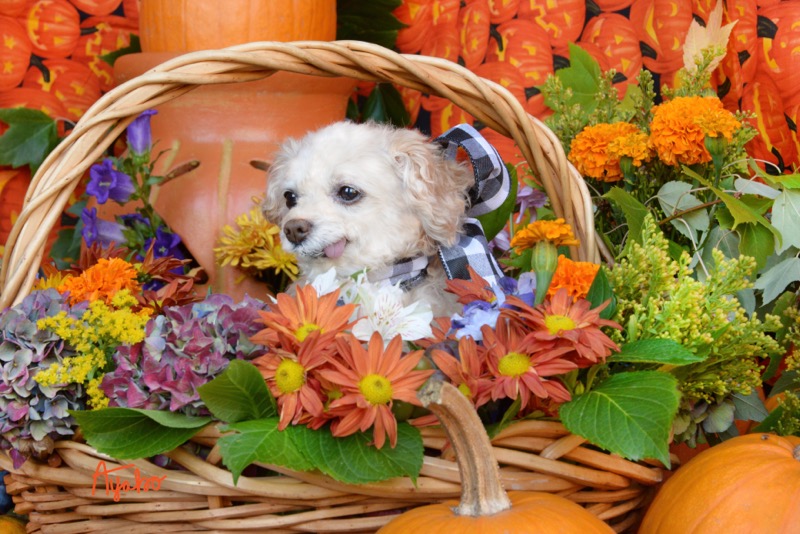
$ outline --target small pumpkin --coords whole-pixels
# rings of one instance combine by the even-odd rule
[[[29,7],[25,21],[28,36],[33,46],[33,52],[44,58],[61,58],[68,57],[76,47],[80,34],[80,16],[75,6],[64,0],[39,0]]]
[[[223,3],[216,0],[141,0],[139,15],[141,48],[145,52],[180,52],[222,48],[253,41],[333,40],[336,35],[336,0],[227,0]]]
[[[26,528],[24,524],[19,520],[11,516],[5,515],[0,515],[0,532],[3,532],[5,534],[26,534]]]
[[[427,534],[466,532],[481,534],[521,532],[534,532],[538,534],[561,533],[614,533],[612,529],[590,512],[568,499],[552,494],[537,492],[505,492],[501,485],[498,465],[493,455],[490,441],[470,401],[453,385],[433,376],[423,387],[418,395],[420,400],[440,421],[454,449],[462,479],[461,502],[452,501],[420,507],[409,511],[395,518],[379,530],[377,534],[404,534],[423,531]]]
[[[671,534],[677,532],[686,534],[718,532],[731,533],[749,533],[754,532],[785,533],[796,532],[800,523],[800,508],[796,499],[800,492],[800,437],[792,436],[781,437],[773,434],[748,434],[733,438],[702,452],[682,467],[662,486],[644,517],[639,534]]]
[[[30,61],[32,46],[22,25],[13,18],[5,16],[0,16],[0,64],[2,68],[0,72],[0,91],[8,90],[17,86],[23,79]]]

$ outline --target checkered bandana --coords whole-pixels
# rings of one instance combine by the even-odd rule
[[[471,125],[463,124],[453,128],[434,140],[444,147],[444,157],[454,159],[459,147],[463,148],[470,159],[475,175],[475,183],[469,191],[469,204],[461,233],[456,244],[450,247],[439,246],[439,254],[448,279],[470,279],[467,267],[471,266],[482,277],[494,287],[498,286],[502,271],[491,253],[480,222],[474,217],[493,211],[501,206],[509,194],[510,178],[506,168],[496,150]],[[424,279],[427,274],[428,257],[405,258],[388,267],[371,272],[369,278],[373,281],[388,279],[391,284],[400,284],[401,289],[408,290]]]

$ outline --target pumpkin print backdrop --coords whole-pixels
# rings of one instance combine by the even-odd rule
[[[471,70],[508,88],[532,114],[544,119],[548,112],[536,87],[558,68],[567,65],[567,43],[575,42],[587,50],[604,69],[613,68],[619,73],[617,83],[621,93],[643,67],[652,70],[658,84],[670,84],[683,59],[681,47],[692,19],[705,21],[718,0],[403,0],[393,14],[408,27],[400,31],[395,46],[400,52],[429,55],[457,61]],[[110,66],[101,56],[128,47],[138,28],[138,0],[1,0],[0,9],[0,108],[22,106],[38,109],[60,121],[59,132],[62,136],[93,102],[113,85]],[[800,154],[796,124],[800,114],[800,57],[800,0],[725,0],[724,24],[735,20],[727,55],[712,81],[728,110],[744,109],[757,115],[753,122],[761,134],[747,147],[752,155],[790,171],[797,165]],[[403,88],[400,92],[415,124],[434,136],[461,122],[473,122],[472,117],[445,100]],[[511,163],[521,160],[510,141],[494,132],[484,132]],[[6,197],[0,217],[0,244],[5,242],[8,219],[17,215]],[[9,181],[0,181],[0,193]],[[6,127],[0,122],[0,135]]]

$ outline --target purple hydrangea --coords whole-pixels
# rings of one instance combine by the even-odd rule
[[[124,173],[115,169],[113,161],[107,157],[101,163],[93,165],[90,170],[90,180],[86,188],[86,193],[96,198],[99,204],[103,204],[107,202],[109,198],[121,204],[127,202],[135,191],[135,186],[131,177]]]
[[[135,345],[120,347],[114,357],[117,368],[104,376],[101,387],[110,400],[109,406],[177,411],[190,415],[207,415],[207,411],[202,404],[197,389],[221,373],[232,359],[251,359],[263,353],[263,347],[252,343],[249,338],[264,327],[259,322],[258,310],[266,310],[267,304],[248,297],[236,304],[228,295],[212,294],[203,302],[165,308],[164,313],[150,320],[145,328],[145,340]]]
[[[124,235],[125,226],[115,222],[103,220],[97,217],[97,209],[93,207],[90,209],[84,208],[81,215],[81,220],[83,224],[82,236],[87,246],[91,246],[95,243],[99,243],[104,248],[108,248],[112,243],[123,244],[127,241]]]
[[[40,319],[56,315],[62,311],[75,318],[81,318],[87,307],[85,303],[70,307],[65,297],[54,289],[34,291],[19,304],[0,313],[0,448],[8,450],[17,468],[29,457],[48,454],[53,440],[73,434],[73,420],[66,410],[84,408],[83,388],[77,384],[47,387],[37,383],[34,378],[38,371],[49,367],[54,363],[61,363],[64,358],[75,354],[64,341],[51,331],[37,329],[36,322]]]
[[[137,117],[127,128],[127,141],[131,152],[137,155],[148,155],[152,146],[152,137],[150,121],[150,117],[156,114],[157,110],[146,110]]]

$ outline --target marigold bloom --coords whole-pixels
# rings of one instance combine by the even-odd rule
[[[549,346],[516,329],[508,319],[501,316],[495,329],[483,326],[483,342],[487,352],[487,365],[493,380],[491,395],[493,400],[504,398],[516,399],[520,397],[521,409],[525,409],[535,401],[535,396],[542,399],[551,398],[558,403],[569,401],[571,396],[568,390],[558,381],[545,378],[562,374],[577,368],[577,364],[562,357],[567,349]]]
[[[532,247],[537,243],[541,241],[547,241],[557,246],[567,246],[578,245],[579,241],[575,238],[570,225],[565,223],[564,218],[559,218],[553,221],[547,221],[543,220],[530,223],[523,229],[517,231],[512,239],[511,244],[518,252]]]
[[[631,162],[633,166],[638,167],[650,160],[653,156],[653,150],[646,133],[637,130],[637,131],[621,136],[609,142],[608,147],[608,155],[618,161],[624,157],[631,158]]]
[[[56,289],[61,293],[69,292],[69,301],[72,305],[85,300],[91,301],[102,300],[108,304],[117,292],[126,289],[135,294],[142,290],[137,280],[138,272],[133,265],[120,258],[113,258],[109,259],[101,258],[98,263],[84,271],[78,276],[68,278]]]
[[[318,372],[323,378],[340,387],[343,396],[329,404],[329,413],[337,418],[332,421],[331,431],[334,436],[347,436],[359,431],[364,432],[373,426],[373,437],[376,448],[382,448],[388,435],[391,448],[397,444],[397,422],[391,409],[395,399],[420,406],[416,395],[417,389],[433,374],[434,370],[414,370],[423,354],[420,350],[402,356],[402,339],[398,336],[394,337],[385,348],[380,334],[374,333],[366,350],[355,337],[348,335],[337,338],[336,343],[341,360],[332,360],[333,369],[322,369]]]
[[[509,302],[518,310],[503,310],[510,315],[515,315],[533,329],[532,338],[549,346],[565,349],[569,352],[561,357],[574,362],[580,367],[588,367],[604,360],[614,351],[619,351],[619,347],[599,328],[605,326],[622,329],[618,323],[600,318],[599,314],[608,304],[608,302],[591,310],[591,303],[584,299],[573,300],[566,288],[560,288],[552,298],[533,308],[518,299]]]
[[[620,168],[620,155],[627,155],[611,149],[611,147],[619,145],[619,139],[641,133],[635,125],[625,122],[617,122],[612,124],[602,123],[585,127],[573,140],[570,147],[569,158],[579,172],[584,176],[607,182],[615,182],[623,179],[624,177]],[[637,143],[642,138],[632,137],[624,146]],[[641,146],[632,152],[638,154],[642,152]]]
[[[331,343],[334,337],[350,326],[349,320],[355,309],[355,304],[338,305],[339,290],[319,297],[313,285],[299,286],[294,297],[284,293],[279,293],[275,304],[270,305],[270,311],[259,311],[260,319],[267,327],[250,338],[252,342],[262,344],[272,348],[282,348],[293,351],[295,346],[285,347],[281,345],[278,333],[284,334],[285,338],[293,340],[293,345],[302,343],[311,332],[319,331],[321,338],[319,348],[327,353],[333,350]]]
[[[580,298],[585,298],[600,267],[599,265],[591,262],[584,262],[574,261],[563,255],[559,255],[558,260],[558,265],[555,271],[547,292],[548,297],[554,296],[559,289],[564,288],[575,301]]]
[[[312,332],[299,346],[295,354],[278,348],[253,360],[253,362],[260,371],[278,404],[280,419],[278,429],[283,430],[290,424],[297,424],[310,417],[321,417],[324,410],[324,397],[320,383],[310,372],[326,364],[326,352],[319,350],[320,332]]]
[[[691,97],[678,97],[655,107],[653,111],[653,119],[650,126],[650,141],[661,161],[670,165],[705,163],[711,161],[711,157],[705,146],[705,137],[723,137],[730,142],[734,133],[742,124],[727,110],[723,106],[721,101],[716,97],[689,96]]]
[[[476,343],[472,337],[464,336],[458,342],[458,359],[442,350],[435,349],[431,351],[431,356],[438,369],[446,375],[451,383],[457,387],[466,397],[470,399],[477,408],[488,402],[491,398],[491,390],[492,384],[491,380],[487,375],[485,363],[485,349]]]

